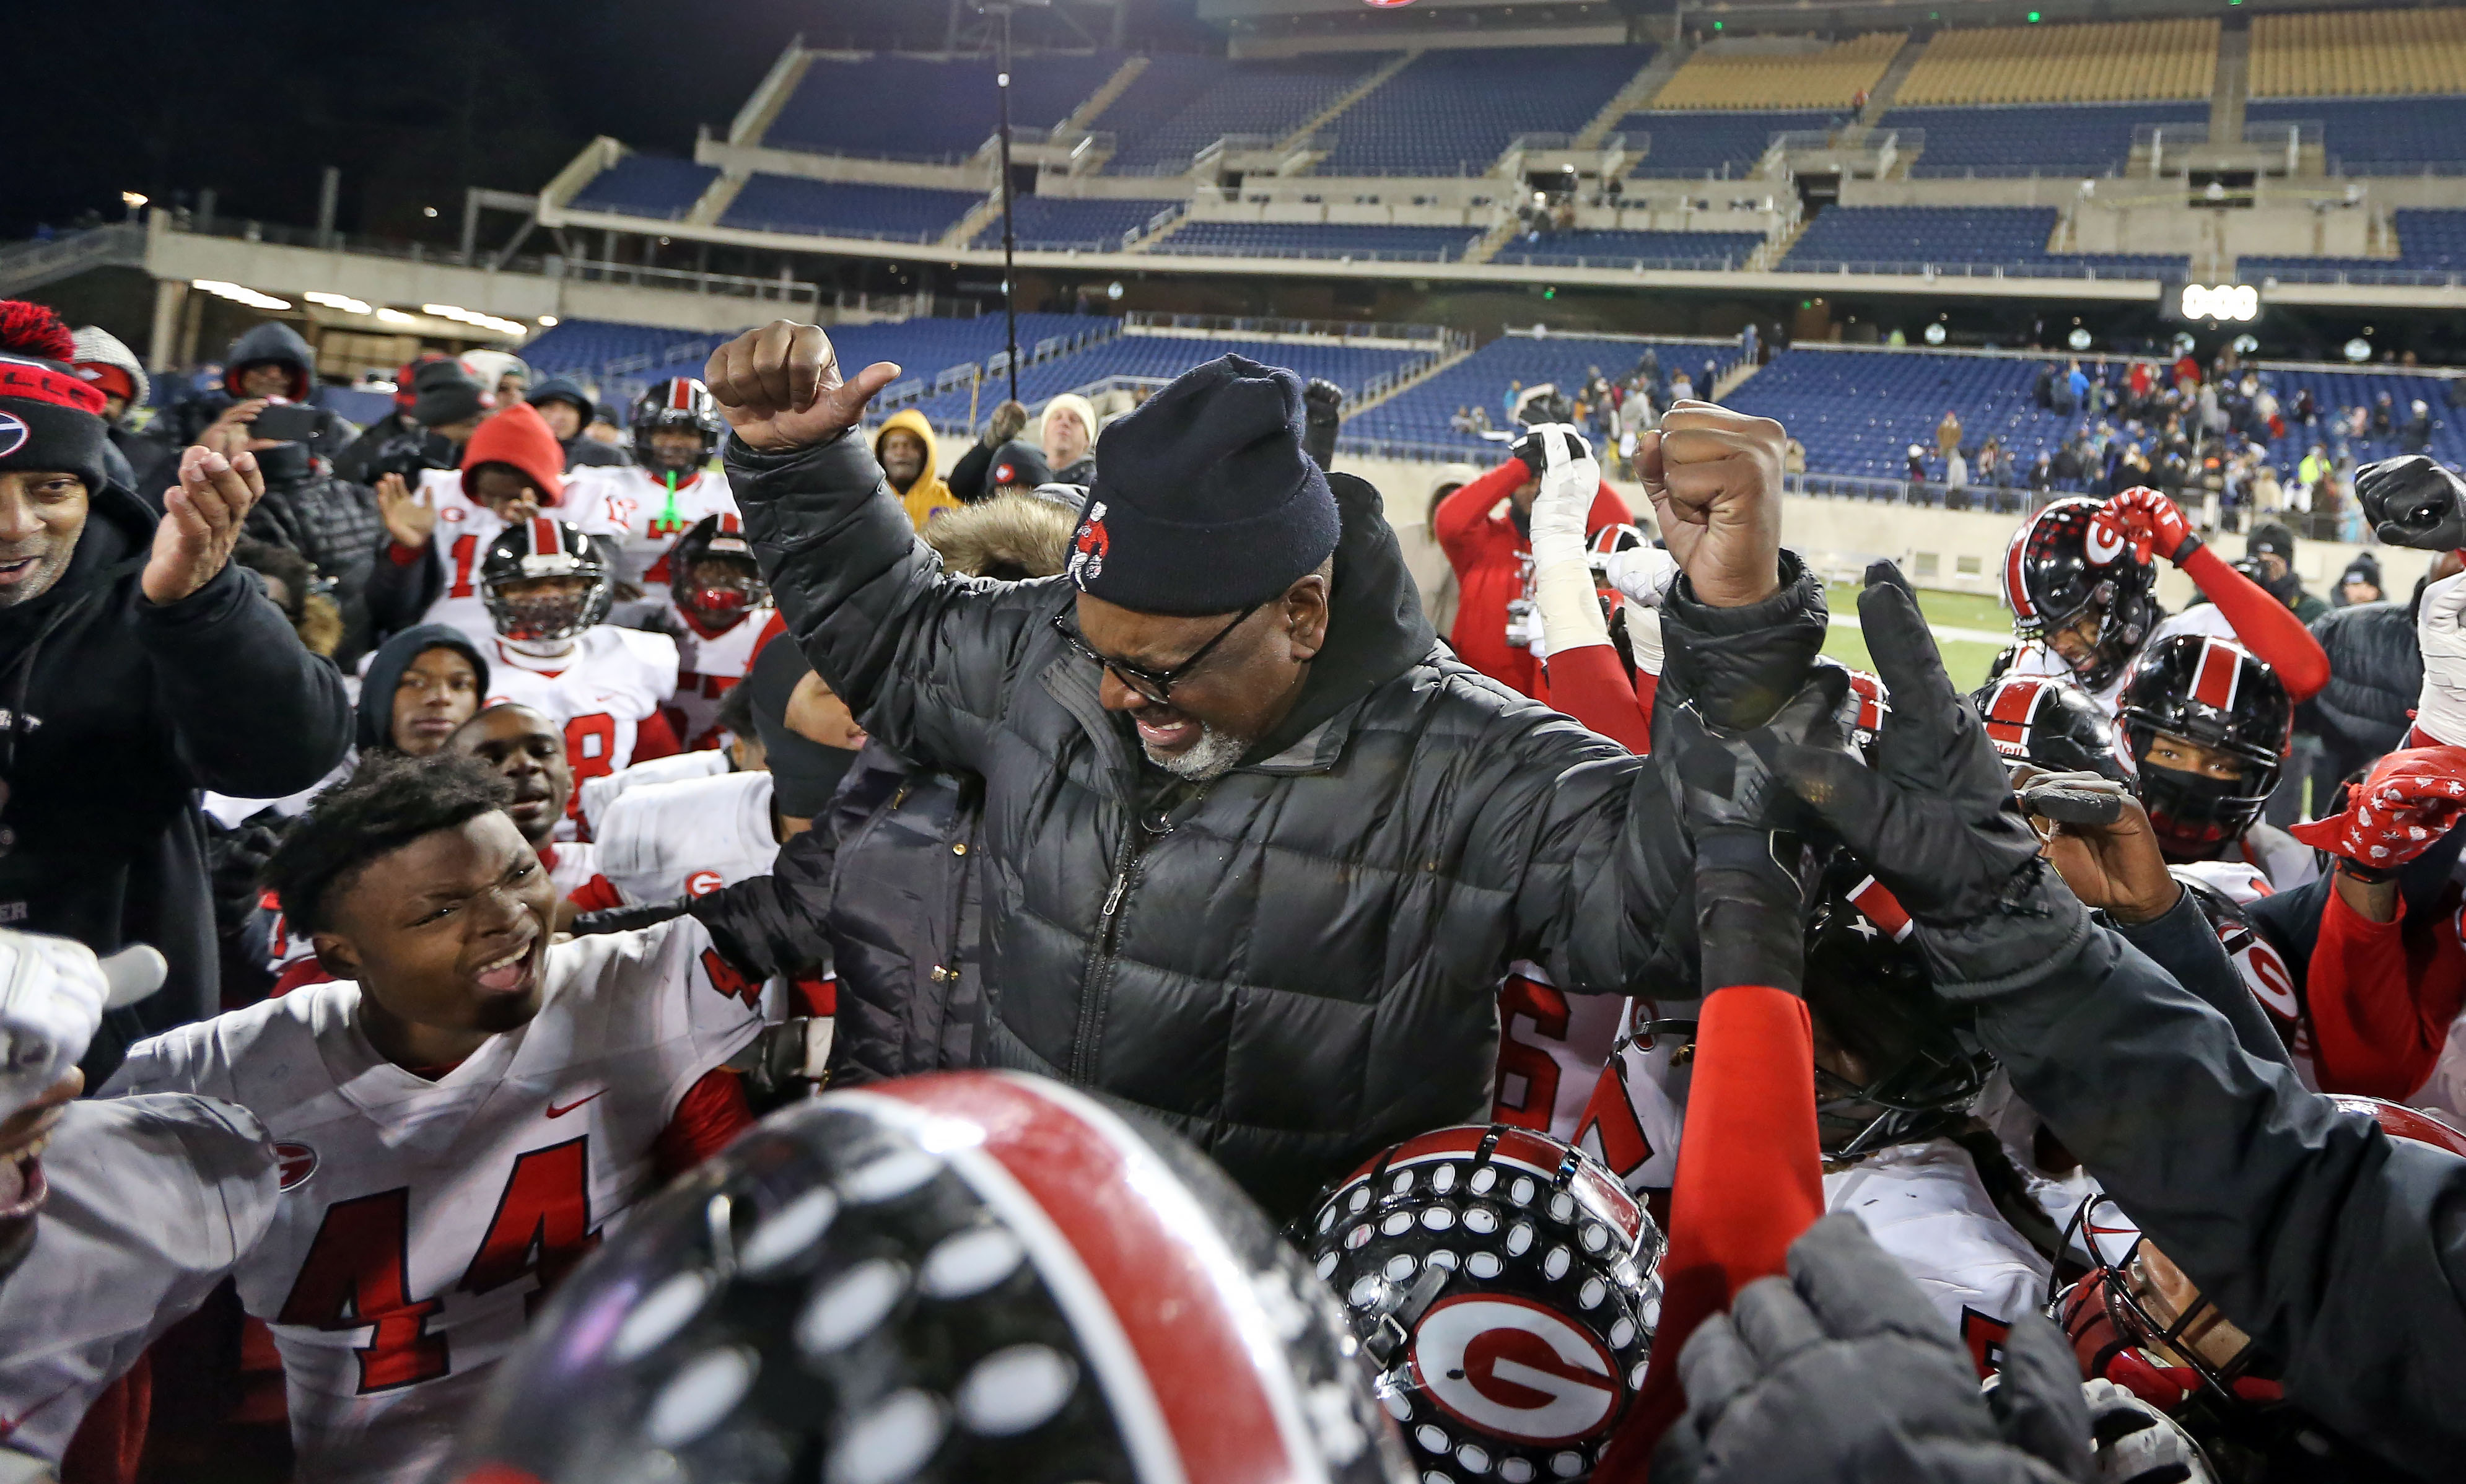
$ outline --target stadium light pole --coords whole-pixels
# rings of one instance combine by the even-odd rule
[[[1012,5],[1009,0],[994,0],[985,8],[999,18],[1000,28],[998,68],[999,163],[1003,232],[1004,270],[1003,290],[1005,308],[1009,400],[1018,401],[1018,348],[1016,304],[1015,235],[1012,167],[1012,129],[1010,101],[1012,59]]]

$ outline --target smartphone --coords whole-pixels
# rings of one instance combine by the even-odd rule
[[[306,404],[282,404],[270,406],[261,410],[250,425],[252,437],[277,441],[317,444],[326,423],[320,409]]]

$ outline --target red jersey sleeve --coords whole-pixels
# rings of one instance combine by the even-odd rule
[[[1442,500],[1432,520],[1432,535],[1457,570],[1475,557],[1473,535],[1490,511],[1501,500],[1509,497],[1530,475],[1522,461],[1511,459],[1508,462],[1473,480]]]
[[[2202,545],[2186,557],[2180,566],[2230,622],[2239,642],[2273,668],[2297,703],[2307,700],[2325,686],[2330,670],[2323,647],[2292,611],[2247,576],[2233,569],[2208,545]]]
[[[568,893],[566,899],[582,911],[600,911],[621,907],[626,905],[621,895],[603,874],[594,873],[586,883]]]
[[[662,710],[656,710],[637,723],[637,737],[630,762],[639,762],[676,754],[684,751],[676,732]]]
[[[2374,923],[2352,910],[2334,889],[2326,893],[2318,941],[2308,968],[2304,994],[2314,1038],[2314,1068],[2321,1091],[2404,1100],[2431,1076],[2466,996],[2466,954],[2445,912],[2419,914],[2410,921],[2402,898],[2391,923]]]
[[[1588,514],[1586,528],[1588,537],[1608,526],[1632,523],[1632,511],[1621,496],[1606,483],[1602,483]]]
[[[1639,685],[1629,680],[1613,644],[1592,643],[1556,653],[1546,663],[1550,705],[1640,755],[1649,753],[1650,688],[1639,692]],[[1640,683],[1657,686],[1657,680],[1639,676]]]
[[[724,1149],[739,1134],[755,1121],[736,1073],[723,1067],[705,1073],[684,1096],[667,1125],[655,1141],[655,1164],[662,1181],[688,1170]]]

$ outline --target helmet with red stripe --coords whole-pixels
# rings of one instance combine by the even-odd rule
[[[768,599],[769,594],[738,515],[731,511],[707,515],[680,537],[667,562],[672,596],[679,608],[706,637],[727,632]]]
[[[2279,777],[2292,736],[2293,702],[2271,667],[2231,640],[2212,636],[2177,634],[2153,646],[2136,662],[2119,701],[2119,712],[2139,775],[2138,790],[2161,844],[2173,861],[2209,859],[2257,820]]]
[[[573,526],[542,515],[510,524],[491,544],[482,560],[480,577],[481,596],[498,633],[508,641],[554,643],[567,640],[607,619],[614,602],[615,579],[612,568],[589,537]]]
[[[671,377],[655,384],[636,399],[631,412],[630,434],[635,461],[653,474],[689,474],[700,470],[708,461],[728,424],[706,384],[693,377]],[[700,435],[700,450],[688,456],[658,449],[653,435],[658,432],[681,430]]]
[[[2063,655],[2084,685],[2100,689],[2120,672],[2158,622],[2154,568],[2097,500],[2070,496],[2048,505],[2020,528],[2009,542],[2002,573],[2003,597],[2015,616],[2014,628],[2021,637],[2054,643],[2056,637],[2096,620],[2080,659]]]
[[[1570,1144],[1517,1127],[1494,1125],[1442,1129],[1389,1148],[1334,1187],[1292,1233],[1318,1273],[1343,1300],[1354,1331],[1379,1375],[1378,1395],[1404,1430],[1423,1480],[1528,1484],[1584,1479],[1644,1378],[1659,1307],[1662,1233],[1641,1204],[1607,1170]]]
[[[1334,1299],[1218,1168],[1167,1132],[1058,1083],[1016,1074],[965,1071],[833,1091],[768,1118],[693,1174],[639,1206],[558,1290],[459,1434],[457,1457],[440,1476],[457,1484],[601,1484],[627,1478],[785,1481],[1114,1480],[1132,1484],[1409,1484],[1405,1454],[1363,1375]]]
[[[2275,1369],[2240,1327],[2232,1322],[2103,1195],[2083,1203],[2065,1236],[2079,1232],[2096,1264],[2089,1274],[2055,1297],[2049,1309],[2069,1336],[2084,1376],[2111,1380],[2165,1412],[2196,1411],[2248,1447],[2268,1445],[2253,1425],[2286,1413]],[[2389,1137],[2466,1158],[2466,1135],[2412,1108],[2364,1096],[2335,1095],[2329,1099],[2347,1114],[2368,1117]],[[2271,1477],[2348,1477],[2343,1472],[2321,1473],[2324,1449],[2317,1434],[2295,1456],[2309,1467]]]
[[[2006,675],[1975,691],[1972,698],[1991,743],[2006,764],[2026,763],[2057,773],[2091,772],[2126,786],[2132,782],[2132,767],[2117,747],[2114,727],[2096,702],[2077,686],[2057,677]]]

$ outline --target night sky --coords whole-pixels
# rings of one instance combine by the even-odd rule
[[[164,200],[211,186],[218,214],[312,225],[322,168],[342,168],[341,225],[346,231],[450,239],[458,231],[464,185],[533,191],[596,133],[661,153],[689,154],[698,123],[721,132],[791,36],[802,31],[809,46],[938,49],[948,21],[947,0],[421,0],[366,7],[328,0],[251,0],[235,4],[29,2],[9,7],[9,49],[15,63],[11,156],[0,159],[0,238],[26,236],[39,221],[64,226],[90,210],[116,218],[123,189]],[[1205,37],[1188,18],[1194,0],[1134,0],[1134,36],[1187,50]]]

